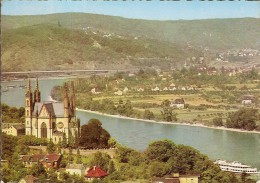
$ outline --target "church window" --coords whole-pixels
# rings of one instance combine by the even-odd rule
[[[61,142],[61,137],[59,137],[59,141]]]
[[[27,116],[29,116],[29,110],[27,110]]]
[[[27,102],[26,106],[29,106],[29,100],[26,100],[26,104]]]
[[[55,138],[55,143],[56,141],[56,136]]]

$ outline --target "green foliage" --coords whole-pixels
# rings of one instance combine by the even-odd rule
[[[77,164],[81,164],[82,162],[82,161],[79,149],[77,149],[76,162]]]
[[[55,152],[56,148],[52,140],[51,138],[47,146],[47,152],[50,154]]]
[[[176,145],[171,141],[169,140],[165,140],[161,141],[157,141],[150,144],[149,145],[145,152],[145,153],[149,160],[155,161],[154,160],[162,162],[167,162],[171,157],[176,155],[177,153]]]
[[[248,108],[241,108],[240,110],[234,113],[230,114],[228,118],[226,123],[226,127],[231,128],[236,128],[248,130],[253,130],[257,128],[256,121],[259,121],[259,114],[258,109]]]
[[[5,104],[1,104],[2,108],[2,123],[23,123],[24,121],[25,110],[24,107],[20,107],[19,109],[15,107],[11,107]]]
[[[31,168],[29,169],[29,173],[34,176],[37,177],[41,176],[46,177],[47,177],[47,173],[42,163],[38,162],[40,163],[33,164]]]
[[[94,155],[94,156],[90,163],[90,166],[98,166],[102,168],[103,170],[108,171],[109,169],[110,159],[111,159],[109,155],[104,153],[98,152],[97,151]]]
[[[111,174],[116,171],[114,161],[112,160],[109,161],[108,170],[108,174]]]
[[[213,121],[214,126],[223,126],[223,122],[222,118],[221,118],[217,117],[219,118],[214,118]]]
[[[116,153],[118,161],[124,163],[128,163],[129,161],[130,156],[131,152],[132,152],[136,151],[132,149],[127,147],[119,146],[117,148],[117,153]]]
[[[20,137],[19,136],[18,144],[23,144],[29,146],[35,146],[44,145],[44,146],[48,144],[47,140],[45,139],[38,138],[34,136],[28,135],[24,135]]]
[[[149,110],[146,109],[144,112],[143,117],[145,119],[151,120],[154,119],[155,115],[154,117],[154,113]]]
[[[106,130],[102,128],[102,123],[97,119],[92,119],[90,120],[89,120],[88,124],[86,124],[81,127],[81,135],[79,139],[79,146],[89,149],[98,148],[107,148],[109,147],[108,140],[110,139],[110,135]]]
[[[151,177],[155,176],[158,177],[162,177],[169,173],[169,169],[166,163],[163,162],[153,161],[150,166],[150,173]]]

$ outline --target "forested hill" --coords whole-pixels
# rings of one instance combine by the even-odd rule
[[[167,68],[170,64],[183,62],[188,57],[196,56],[197,58],[201,53],[191,48],[184,49],[173,43],[143,37],[121,36],[114,34],[106,34],[102,32],[77,29],[70,29],[57,24],[40,24],[21,27],[14,29],[4,30],[2,36],[2,71],[17,71],[40,70],[78,69],[124,69],[139,68],[145,66],[165,66]]]
[[[90,29],[94,31],[98,31],[110,33],[115,33],[121,35],[141,36],[145,36],[163,41],[168,41],[180,45],[186,45],[194,47],[216,49],[228,49],[235,48],[239,49],[244,48],[260,48],[260,43],[258,38],[260,37],[260,18],[254,18],[224,19],[192,20],[164,21],[129,19],[120,17],[94,14],[80,13],[63,13],[59,14],[26,16],[2,16],[2,29],[7,30],[44,23],[56,24],[59,22],[63,27],[75,29],[82,28]]]

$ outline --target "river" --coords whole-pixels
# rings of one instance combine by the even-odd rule
[[[199,150],[203,153],[209,156],[212,160],[219,159],[223,159],[231,161],[239,161],[243,163],[251,165],[260,169],[260,134],[243,133],[223,130],[211,129],[199,127],[168,124],[159,124],[136,120],[110,117],[92,113],[77,111],[77,117],[80,118],[82,125],[92,118],[98,118],[102,123],[104,128],[121,144],[139,150],[144,150],[152,141],[164,139],[169,139],[173,141],[177,144],[182,144],[191,146]],[[24,106],[24,96],[26,89],[22,89],[18,87],[9,89],[7,92],[3,92],[1,97],[2,103],[17,107]],[[48,97],[53,86],[62,84],[65,80],[63,79],[46,79],[42,80],[39,80],[39,86],[43,100],[47,100]],[[18,86],[27,84],[24,81],[6,82],[1,84],[3,88],[9,85],[14,85]],[[32,82],[32,86],[34,87],[34,82]]]

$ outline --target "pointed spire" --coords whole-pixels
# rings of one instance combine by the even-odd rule
[[[28,79],[27,82],[27,93],[30,92],[31,92],[31,88],[30,79]]]
[[[39,90],[38,82],[38,78],[36,78],[36,81],[35,90]]]
[[[40,102],[41,100],[41,95],[39,89],[38,78],[36,78],[36,81],[34,95],[34,104],[36,102]]]

